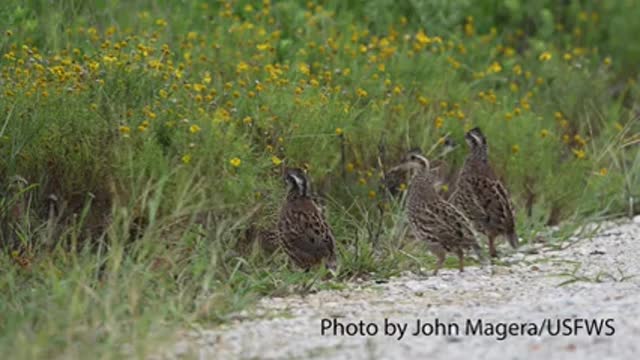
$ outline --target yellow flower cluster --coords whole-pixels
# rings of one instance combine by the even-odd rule
[[[501,126],[514,127],[542,116],[548,122],[535,128],[534,138],[561,142],[578,159],[585,159],[588,139],[574,130],[569,119],[561,112],[554,113],[555,126],[539,104],[539,95],[553,79],[544,69],[558,65],[566,66],[592,51],[586,48],[560,49],[545,45],[545,51],[534,50],[528,55],[521,54],[517,39],[502,39],[495,27],[484,33],[472,17],[467,17],[458,31],[462,36],[442,37],[427,29],[407,26],[408,19],[402,18],[383,32],[374,33],[366,27],[352,25],[344,31],[324,31],[314,37],[297,28],[294,35],[284,33],[269,1],[235,6],[233,2],[223,1],[219,9],[203,7],[216,25],[209,34],[191,29],[176,35],[178,42],[171,42],[166,34],[173,27],[170,19],[156,18],[146,11],[136,15],[147,30],[136,33],[113,26],[103,29],[79,27],[71,30],[87,47],[66,48],[55,54],[43,52],[31,45],[10,43],[3,54],[0,81],[3,96],[14,99],[23,97],[44,104],[68,96],[88,99],[85,110],[98,117],[105,111],[116,111],[111,130],[127,143],[141,142],[156,136],[172,136],[173,161],[187,165],[204,161],[202,143],[212,136],[233,144],[230,151],[217,160],[234,175],[249,164],[259,163],[274,167],[283,166],[289,146],[310,133],[326,135],[345,147],[357,140],[357,129],[368,126],[361,114],[384,119],[390,124],[426,118],[420,125],[434,129],[437,137],[471,127],[486,114],[496,114]],[[319,5],[310,3],[303,12],[308,29],[319,28],[336,15]],[[341,165],[361,184],[370,186],[373,172],[360,159]],[[125,88],[140,99],[140,104],[116,106],[104,100]],[[428,80],[407,75],[407,64],[427,69]],[[320,125],[306,125],[307,114],[328,119]],[[520,145],[509,143],[504,152],[516,155],[521,152]],[[368,187],[363,193],[374,199],[379,195]],[[612,64],[612,59],[606,56],[600,65],[604,68]],[[470,86],[454,87],[452,79]],[[293,42],[290,36],[304,38],[304,42]],[[260,162],[254,162],[251,155],[261,156]],[[14,35],[10,29],[5,34],[10,40]]]

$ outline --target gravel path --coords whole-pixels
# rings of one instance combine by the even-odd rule
[[[527,358],[580,359],[639,359],[640,350],[640,216],[631,221],[604,224],[593,237],[577,240],[558,250],[540,245],[536,251],[519,252],[505,259],[511,265],[468,269],[462,274],[454,270],[444,270],[436,277],[407,274],[383,284],[365,283],[351,285],[348,290],[319,292],[305,297],[271,298],[262,300],[253,311],[238,315],[239,320],[215,329],[188,333],[173,349],[169,358],[270,359],[291,358],[366,359],[426,358],[433,359],[523,359]],[[583,327],[577,336],[550,336],[546,323],[541,336],[525,334],[533,325],[524,325],[525,335],[513,334],[500,341],[501,335],[487,333],[490,325],[501,323],[542,323],[547,319],[552,322],[551,330],[557,329],[555,319],[614,319],[609,324],[616,330],[612,336],[604,336],[612,330],[605,325],[602,336],[587,335]],[[344,325],[364,321],[371,333],[377,325],[376,335],[333,335],[333,319]],[[418,318],[424,324],[453,324],[448,335],[441,326],[438,333],[413,335]],[[407,324],[406,332],[400,340],[397,332],[393,335],[385,335],[385,318],[390,322]],[[465,334],[467,318],[474,322],[481,319],[486,326],[484,335]],[[330,319],[330,328],[322,336],[321,327],[323,318]],[[354,324],[344,330],[358,330]],[[459,331],[458,336],[453,332],[456,323]],[[572,278],[576,281],[559,286]]]

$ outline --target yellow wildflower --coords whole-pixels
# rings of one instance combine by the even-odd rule
[[[197,133],[202,130],[201,129],[199,126],[194,124],[189,127],[189,131],[193,134]]]
[[[336,136],[337,135],[339,136],[343,134],[343,129],[339,127],[335,129]]]
[[[345,167],[347,172],[353,172],[355,168],[354,164],[352,163],[348,163]]]
[[[191,162],[192,158],[193,157],[189,154],[186,154],[182,156],[181,161],[185,164],[189,164]]]
[[[585,146],[587,141],[578,134],[575,135],[574,136],[574,141],[581,146]]]
[[[577,159],[585,159],[586,157],[586,153],[584,150],[580,149],[572,149],[572,151]]]
[[[230,160],[229,162],[233,167],[238,168],[241,164],[241,159],[237,158],[239,157],[235,157],[231,159]]]
[[[475,32],[475,28],[473,18],[472,16],[468,16],[464,25],[464,29],[465,35],[467,35],[469,37],[473,36]]]
[[[608,169],[606,168],[602,168],[599,170],[599,174],[602,176],[606,176],[608,173]]]
[[[512,70],[514,74],[518,76],[522,74],[522,69],[521,65],[518,64],[514,66]]]
[[[516,54],[516,50],[514,48],[510,47],[506,47],[504,50],[504,55],[507,57],[512,57]]]
[[[512,146],[511,150],[513,154],[516,154],[520,152],[520,146],[516,144],[512,145]]]
[[[557,111],[553,113],[555,114],[554,115],[555,119],[559,121],[563,119],[564,116],[563,116],[562,112]]]
[[[245,71],[249,70],[249,66],[246,62],[242,61],[241,62],[237,64],[236,69],[237,72],[240,73],[247,72]]]
[[[368,95],[367,91],[361,88],[358,88],[356,91],[357,96],[363,98],[368,96]]]
[[[193,90],[197,92],[203,92],[201,91],[206,90],[206,86],[202,84],[196,83],[197,84],[193,84]]]
[[[539,55],[539,60],[543,62],[545,62],[551,60],[552,56],[552,54],[550,52],[546,51]]]
[[[489,67],[487,70],[487,72],[492,73],[498,73],[502,71],[502,67],[500,63],[496,61],[494,61]]]
[[[116,62],[118,60],[117,57],[113,56],[105,55],[103,57],[103,62],[106,64],[108,64]]]
[[[305,75],[307,75],[307,77],[310,73],[310,68],[308,64],[304,63],[300,63],[298,66],[298,70]]]
[[[271,160],[273,164],[273,165],[278,166],[282,163],[282,160],[276,156],[272,156],[271,159]]]
[[[432,41],[424,32],[423,30],[420,30],[416,35],[415,37],[417,42],[422,45],[427,45],[431,43]]]

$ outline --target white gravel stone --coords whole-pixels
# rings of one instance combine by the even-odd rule
[[[453,270],[444,270],[436,277],[406,273],[383,284],[361,282],[341,291],[323,291],[305,297],[265,298],[241,320],[214,329],[183,334],[177,342],[156,358],[277,359],[302,358],[331,359],[364,359],[377,358],[392,359],[415,358],[442,359],[566,359],[636,359],[640,351],[640,250],[640,216],[631,221],[602,224],[593,238],[579,240],[559,251],[541,247],[539,255],[519,252],[505,259],[525,266],[466,268],[463,273]],[[577,336],[512,336],[500,341],[493,336],[444,335],[395,337],[382,335],[384,318],[409,324],[407,332],[412,331],[417,320],[463,323],[468,319],[481,319],[486,322],[541,322],[546,318],[614,318],[615,335],[609,337],[581,334]],[[337,315],[342,323],[356,322],[376,323],[381,331],[375,336],[321,336],[321,319]],[[250,313],[274,314],[251,320]]]

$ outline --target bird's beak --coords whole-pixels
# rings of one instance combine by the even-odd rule
[[[403,163],[402,163],[388,170],[390,172],[401,171],[405,171],[417,168],[420,166],[414,162],[408,161]]]

